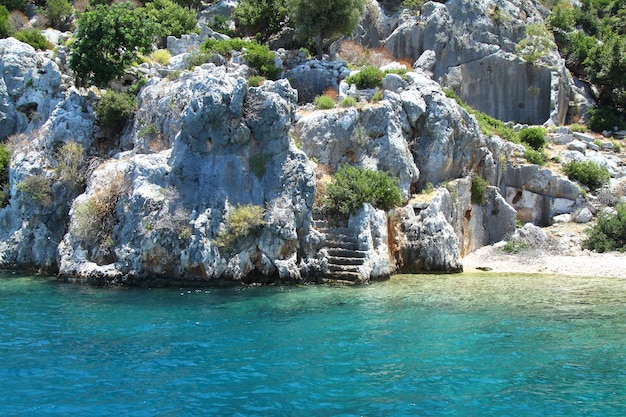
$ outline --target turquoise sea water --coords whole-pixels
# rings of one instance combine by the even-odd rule
[[[0,416],[72,415],[77,416],[542,416],[626,416],[626,280],[527,276],[397,276],[386,282],[354,288],[315,286],[304,287],[117,289],[61,284],[49,279],[0,275]]]

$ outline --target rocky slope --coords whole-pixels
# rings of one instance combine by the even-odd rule
[[[525,17],[495,24],[489,13],[496,3],[453,0],[444,3],[427,2],[419,16],[390,15],[381,7],[377,32],[362,24],[360,39],[376,39],[398,57],[417,59],[415,70],[403,78],[391,73],[383,80],[384,98],[377,102],[362,100],[354,107],[318,111],[302,98],[316,95],[329,86],[337,87],[341,94],[367,98],[369,93],[348,88],[344,80],[351,71],[344,60],[307,60],[300,54],[282,50],[276,54],[285,77],[252,88],[246,80],[251,71],[239,57],[186,70],[186,52],[174,57],[170,65],[144,64],[134,71],[150,78],[137,97],[138,108],[118,138],[98,125],[93,109],[102,92],[74,88],[62,46],[56,54],[39,52],[11,38],[0,40],[0,136],[7,139],[13,152],[9,173],[10,201],[0,212],[0,266],[39,269],[81,281],[151,285],[157,282],[195,281],[248,283],[345,281],[357,283],[386,278],[397,272],[457,272],[463,269],[463,255],[506,238],[516,231],[516,219],[547,225],[558,216],[596,210],[582,197],[579,187],[554,171],[521,162],[521,146],[482,134],[476,120],[444,94],[439,83],[447,83],[475,106],[506,120],[527,120],[551,125],[563,122],[569,101],[574,101],[570,79],[557,57],[548,62],[561,68],[529,67],[512,54],[526,20],[541,20],[541,11],[528,2],[504,1],[497,4],[507,15]],[[320,196],[330,173],[347,163],[390,172],[399,179],[406,206],[385,213],[367,204],[346,219],[325,212]],[[76,142],[91,162],[85,186],[76,186],[61,175],[62,147]],[[241,207],[262,207],[262,221],[242,234],[229,234],[229,217]],[[625,176],[621,158],[591,149],[592,141],[562,157],[593,157],[611,167],[614,178]],[[484,204],[471,203],[471,173],[478,174],[489,182]],[[168,40],[173,51],[187,51],[213,32],[205,28],[203,35]],[[561,128],[553,138],[566,143],[572,132]],[[497,73],[496,79],[475,72],[484,66]],[[529,86],[536,86],[540,97],[526,97]],[[502,85],[522,85],[512,96]],[[432,193],[421,193],[431,183],[437,186]]]

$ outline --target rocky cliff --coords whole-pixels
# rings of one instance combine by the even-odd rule
[[[137,96],[137,109],[119,136],[99,125],[93,110],[103,92],[74,88],[62,46],[57,54],[39,52],[11,38],[0,40],[0,133],[12,150],[9,178],[9,202],[0,212],[0,264],[5,267],[36,268],[74,279],[97,282],[144,284],[185,281],[253,283],[346,281],[359,283],[386,278],[397,272],[461,272],[463,255],[505,238],[515,232],[517,219],[546,225],[558,214],[572,213],[586,204],[576,185],[554,172],[521,162],[522,147],[482,133],[476,119],[443,92],[439,82],[448,83],[469,103],[504,120],[562,123],[563,101],[554,97],[569,92],[566,72],[527,65],[512,54],[526,20],[541,19],[541,13],[527,2],[499,2],[499,7],[509,16],[524,16],[522,20],[494,23],[490,3],[449,0],[446,4],[427,2],[419,16],[404,14],[387,17],[381,7],[378,41],[397,56],[417,60],[415,70],[402,77],[390,73],[383,81],[384,95],[381,101],[363,100],[354,107],[317,110],[303,98],[314,89],[337,87],[342,95],[368,96],[347,88],[344,79],[351,72],[344,61],[293,59],[287,50],[276,54],[285,70],[282,78],[252,88],[247,80],[250,70],[239,57],[184,70],[187,51],[173,58],[169,67],[145,64],[139,70],[150,79]],[[368,204],[347,217],[327,213],[321,195],[328,176],[346,163],[387,172],[398,178],[405,206],[384,213]],[[68,144],[78,145],[85,162],[78,168],[85,181],[71,181],[64,173],[63,151]],[[490,185],[481,204],[472,199],[472,175],[483,177]],[[242,231],[237,231],[232,215],[246,211],[251,223]],[[188,50],[183,39],[170,42],[177,51]],[[361,26],[361,39],[372,38],[371,32]],[[623,176],[623,170],[616,164],[614,176]],[[197,46],[198,38],[187,40]]]

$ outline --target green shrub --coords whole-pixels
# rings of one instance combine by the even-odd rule
[[[545,146],[546,140],[546,132],[545,128],[539,127],[532,127],[523,129],[519,133],[519,138],[522,142],[527,144],[535,150],[541,150]]]
[[[621,153],[622,149],[622,144],[619,142],[615,140],[612,140],[611,143],[613,144],[614,148],[613,148],[615,153]]]
[[[70,189],[75,190],[83,186],[86,178],[85,172],[86,164],[83,147],[77,142],[72,140],[64,144],[59,150],[57,156],[57,173],[60,180],[67,184]]]
[[[502,249],[505,253],[512,254],[516,254],[521,252],[524,250],[528,249],[529,247],[528,243],[522,240],[517,239],[514,239],[507,241],[503,248]]]
[[[114,135],[120,133],[129,118],[136,110],[137,104],[134,97],[129,94],[110,91],[106,91],[101,97],[99,101],[95,106],[95,112],[101,126],[108,130]]]
[[[151,58],[156,62],[162,65],[169,65],[172,56],[170,52],[166,49],[160,49],[156,51],[155,51],[151,54]]]
[[[315,106],[319,109],[325,109],[323,110],[331,109],[335,107],[335,101],[330,97],[326,95],[322,95],[315,97],[314,102]]]
[[[9,35],[8,20],[9,14],[8,10],[4,5],[0,5],[0,38],[5,38]]]
[[[48,206],[53,203],[54,199],[52,188],[52,181],[49,179],[40,175],[32,175],[27,177],[21,182],[16,187],[19,192],[23,193],[23,195],[31,200],[36,202],[43,206]]]
[[[254,155],[249,158],[249,165],[251,170],[257,178],[261,179],[265,175],[267,167],[267,164],[271,158],[269,155],[258,154],[260,155]]]
[[[71,3],[67,0],[46,0],[45,8],[43,9],[43,13],[53,28],[64,31],[69,29],[70,24],[73,13],[73,9]]]
[[[384,99],[384,94],[382,90],[379,89],[375,91],[372,97],[372,102],[374,102],[375,103]]]
[[[427,0],[403,0],[402,3],[402,7],[415,13],[417,13],[421,12],[421,10],[426,1]]]
[[[610,175],[607,169],[591,161],[586,161],[582,162],[576,161],[572,161],[562,165],[563,173],[568,176],[569,179],[577,181],[586,186],[592,191],[598,189],[610,181]]]
[[[346,78],[346,82],[351,85],[354,84],[357,88],[364,89],[374,88],[380,86],[385,74],[378,68],[372,66],[368,66],[357,73]]]
[[[265,77],[257,75],[249,77],[248,82],[249,86],[252,87],[258,87],[262,85],[265,81],[266,80]]]
[[[181,6],[171,0],[153,0],[145,4],[145,8],[149,18],[156,24],[156,35],[161,37],[172,36],[179,37],[183,34],[198,33],[197,24],[197,18],[195,10]]]
[[[325,203],[331,211],[346,214],[356,211],[365,203],[369,203],[377,208],[386,210],[401,205],[403,201],[398,180],[385,172],[368,170],[364,168],[345,165],[333,175],[331,182],[325,187]]]
[[[347,96],[341,100],[340,105],[343,107],[351,107],[356,105],[356,101],[353,97]]]
[[[535,150],[531,148],[527,148],[524,153],[524,157],[529,163],[538,165],[542,166],[546,164],[547,160],[547,156],[543,150]]]
[[[26,43],[30,45],[34,48],[38,50],[43,50],[52,49],[52,46],[42,34],[39,30],[33,29],[25,29],[12,34],[12,37],[22,42]]]
[[[626,251],[626,203],[621,203],[616,206],[616,213],[612,214],[600,214],[595,224],[587,230],[587,237],[583,242],[582,247],[585,249],[594,250],[598,252],[615,251]]]
[[[259,230],[265,223],[264,221],[265,211],[262,206],[248,204],[246,205],[238,206],[228,215],[226,223],[226,228],[221,231],[216,238],[216,242],[218,246],[230,249],[238,239],[245,237]]]
[[[605,106],[596,106],[588,109],[589,118],[587,126],[591,130],[595,132],[601,132],[605,130],[613,130],[616,125],[619,128],[626,128],[626,122],[617,111]]]
[[[266,46],[250,41],[246,41],[239,38],[234,38],[223,40],[209,39],[205,41],[201,47],[201,52],[208,53],[216,53],[226,57],[230,57],[233,51],[241,51],[245,49],[243,56],[250,66],[258,71],[260,75],[273,80],[277,78],[280,74],[280,69],[275,66],[275,54]]]
[[[3,208],[8,203],[9,195],[9,186],[8,182],[9,166],[11,157],[10,153],[6,147],[0,142],[0,208]]]
[[[471,203],[478,205],[484,205],[486,202],[486,190],[489,185],[487,181],[475,173],[472,177],[471,190]]]
[[[587,130],[587,126],[586,126],[583,124],[575,123],[569,126],[569,127],[572,132],[583,133],[585,133]]]

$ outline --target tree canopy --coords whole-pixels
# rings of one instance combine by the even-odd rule
[[[302,40],[312,39],[320,56],[323,52],[324,40],[334,40],[343,35],[350,35],[358,24],[364,8],[364,0],[288,0],[288,6],[290,22],[296,29],[297,36]]]

